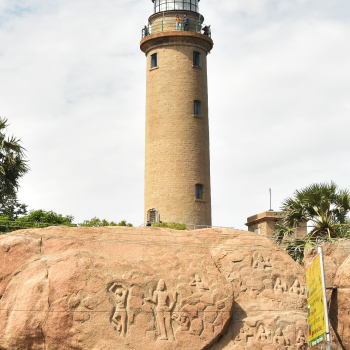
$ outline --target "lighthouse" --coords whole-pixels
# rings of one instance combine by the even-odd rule
[[[154,12],[142,30],[141,50],[145,53],[147,59],[146,68],[146,116],[145,159],[145,197],[144,218],[146,222],[162,221],[184,223],[188,225],[212,226],[211,211],[210,164],[209,139],[207,63],[207,57],[213,47],[210,25],[204,25],[204,17],[199,13],[198,0],[152,0]]]

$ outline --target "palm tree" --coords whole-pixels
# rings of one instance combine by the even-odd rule
[[[347,216],[350,210],[350,192],[346,189],[342,190],[333,182],[329,183],[313,184],[303,189],[295,191],[294,196],[284,200],[281,207],[282,213],[282,219],[274,233],[274,239],[277,243],[281,243],[284,237],[291,236],[298,225],[298,223],[308,221],[308,227],[312,228],[310,233],[302,239],[298,239],[293,242],[289,241],[286,249],[295,260],[300,260],[306,251],[310,249],[317,241],[330,240],[348,236],[350,231]]]
[[[30,170],[25,159],[25,149],[20,145],[21,141],[13,136],[7,137],[5,133],[8,126],[8,122],[6,118],[0,118],[0,197],[2,198],[7,195],[13,195],[19,187],[19,179],[26,174]]]

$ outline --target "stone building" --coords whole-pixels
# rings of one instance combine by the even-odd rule
[[[244,225],[248,226],[248,231],[256,233],[262,235],[271,237],[273,233],[276,229],[276,224],[281,221],[282,217],[282,213],[277,211],[273,211],[271,210],[252,216],[247,219],[247,223]],[[295,238],[302,238],[306,236],[307,232],[307,222],[302,222],[298,224],[298,225],[295,231]]]
[[[162,221],[211,226],[211,202],[208,113],[207,56],[213,47],[210,26],[204,26],[204,18],[198,11],[198,0],[152,0],[154,4],[154,13],[148,18],[148,24],[143,29],[140,47],[147,57],[146,118],[145,183],[145,198],[144,219],[148,222]]]

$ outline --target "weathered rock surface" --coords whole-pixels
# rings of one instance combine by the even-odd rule
[[[114,227],[106,228],[71,228],[54,227],[45,229],[16,231],[10,235],[0,236],[0,350],[52,350],[75,349],[94,350],[135,349],[142,350],[209,349],[288,349],[293,350],[306,349],[304,338],[306,330],[305,295],[305,280],[303,270],[277,246],[265,238],[243,231],[223,229],[212,229],[192,231],[176,231],[167,229]]]
[[[339,340],[345,350],[350,350],[350,255],[343,263],[339,268],[337,272],[335,277],[334,284],[335,289],[333,291],[330,309],[330,318]]]
[[[338,269],[350,254],[350,240],[345,239],[341,239],[336,243],[326,243],[322,244],[323,249],[324,261],[326,268],[325,270],[326,274],[326,283],[328,289],[333,287],[335,277]],[[303,266],[306,272],[316,255],[318,254],[317,247],[315,247],[307,252],[303,260]]]
[[[213,346],[211,350],[246,350],[307,349],[307,322],[305,309],[306,305],[305,274],[301,266],[296,263],[278,246],[266,239],[255,236],[242,235],[213,250],[212,254],[217,266],[224,275],[232,284],[234,291],[235,307],[228,333],[224,335],[220,342]]]

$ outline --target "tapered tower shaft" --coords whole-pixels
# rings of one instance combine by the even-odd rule
[[[198,225],[211,225],[210,159],[209,150],[208,101],[207,70],[207,55],[213,47],[209,27],[202,33],[203,17],[196,12],[180,10],[176,11],[169,10],[161,13],[156,13],[149,18],[150,25],[144,28],[141,49],[147,56],[146,124],[145,179],[145,221],[158,221],[177,222]],[[188,26],[184,20],[185,14],[188,19]],[[176,15],[180,18],[177,26]],[[183,8],[187,5],[183,1]]]

